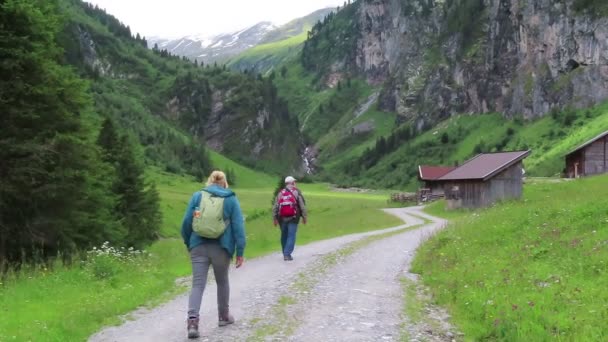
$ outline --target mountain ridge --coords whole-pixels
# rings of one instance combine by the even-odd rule
[[[258,44],[267,33],[278,27],[269,21],[263,21],[234,32],[222,33],[210,36],[198,35],[191,35],[173,39],[169,39],[157,37],[152,37],[148,39],[148,47],[151,48],[165,49],[172,54],[185,57],[193,61],[195,60],[206,63],[223,63],[228,59]]]

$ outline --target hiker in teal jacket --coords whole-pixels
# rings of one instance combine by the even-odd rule
[[[203,294],[207,279],[208,270],[212,265],[218,290],[218,309],[219,327],[234,323],[234,319],[229,312],[229,281],[228,272],[231,258],[236,254],[236,268],[242,267],[243,261],[243,256],[246,243],[244,226],[244,222],[239,202],[234,192],[228,189],[228,184],[225,174],[220,171],[214,171],[209,178],[207,185],[202,191],[212,195],[224,198],[223,211],[224,221],[229,222],[223,234],[217,239],[203,238],[192,230],[192,224],[194,211],[201,201],[201,192],[196,192],[192,197],[187,207],[181,229],[181,234],[184,242],[190,253],[193,273],[193,284],[189,300],[187,329],[189,338],[198,338],[199,313]]]

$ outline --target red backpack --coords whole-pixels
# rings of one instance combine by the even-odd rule
[[[279,216],[283,218],[293,217],[297,216],[297,199],[291,191],[287,189],[284,189],[280,192],[278,202],[279,200]]]

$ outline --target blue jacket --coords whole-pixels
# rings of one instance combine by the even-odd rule
[[[181,234],[185,244],[189,250],[205,243],[218,243],[233,257],[236,249],[236,256],[243,256],[246,243],[244,221],[239,202],[234,192],[228,189],[215,185],[211,185],[203,190],[220,197],[224,197],[224,220],[230,220],[230,224],[227,227],[223,235],[216,240],[204,238],[192,231],[192,222],[194,209],[199,205],[201,197],[201,191],[194,193],[189,203],[182,223]]]

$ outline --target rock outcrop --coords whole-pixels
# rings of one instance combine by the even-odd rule
[[[510,117],[522,115],[526,118],[540,117],[554,109],[570,106],[577,108],[587,107],[608,99],[608,18],[573,10],[573,0],[556,1],[550,0],[479,0],[475,1],[397,0],[358,0],[357,22],[360,29],[356,54],[356,70],[365,75],[369,83],[384,86],[378,102],[383,109],[396,112],[405,119],[418,121],[419,127],[458,113],[475,113],[500,112]]]

